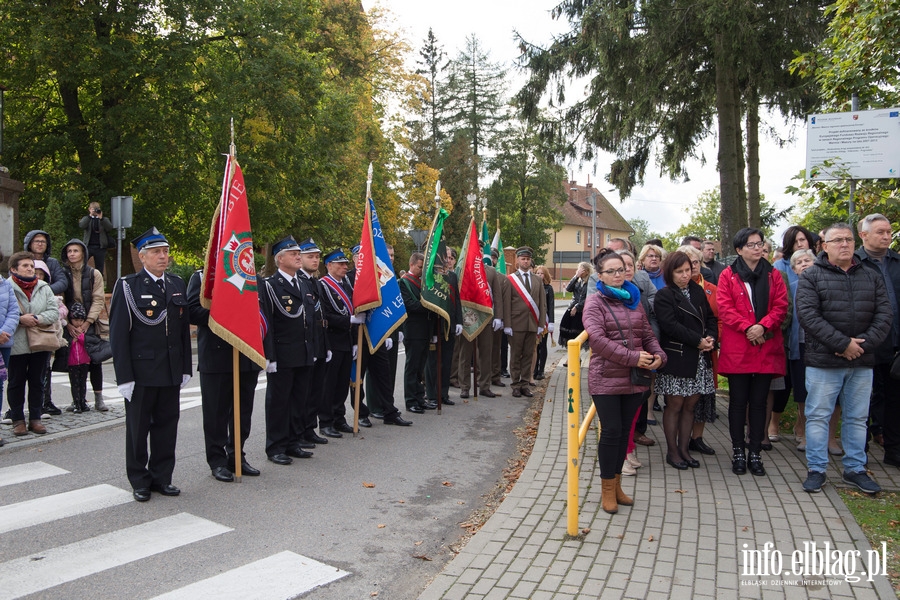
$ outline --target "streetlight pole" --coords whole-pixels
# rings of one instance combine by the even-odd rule
[[[596,212],[596,192],[592,191],[590,197],[591,204],[592,210],[592,237],[591,258],[596,254],[597,242]]]

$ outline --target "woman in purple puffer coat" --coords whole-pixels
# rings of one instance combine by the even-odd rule
[[[602,509],[608,513],[616,513],[618,505],[633,505],[632,499],[625,495],[621,487],[621,470],[626,454],[628,436],[633,418],[640,407],[642,395],[649,387],[632,383],[631,371],[634,366],[649,370],[661,368],[666,363],[666,356],[655,337],[640,301],[640,290],[633,284],[625,280],[625,265],[622,257],[612,251],[602,250],[595,260],[599,277],[597,285],[598,293],[588,296],[583,315],[584,328],[588,333],[592,354],[589,369],[588,384],[601,426],[598,454],[602,487]]]

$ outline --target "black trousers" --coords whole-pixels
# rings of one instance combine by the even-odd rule
[[[386,382],[390,390],[389,401],[382,401],[382,395],[381,386],[377,385],[373,379],[367,378],[365,384],[365,388],[368,400],[367,403],[367,411],[373,411],[385,413],[385,408],[387,404],[393,405],[394,400],[393,398],[396,385],[396,373],[397,369],[399,348],[398,333],[394,332],[391,337],[393,341],[391,350],[385,350],[383,346],[377,353],[384,353],[388,360],[388,364]],[[361,408],[360,417],[368,416],[369,412],[363,413]]]
[[[107,279],[105,273],[105,261],[107,249],[94,246],[88,246],[88,254],[87,259],[94,258],[94,268],[98,270],[103,277],[105,282]]]
[[[276,373],[267,373],[266,412],[266,453],[269,457],[279,454],[284,454],[289,447],[299,443],[304,427],[312,367],[279,367]]]
[[[766,411],[767,397],[772,376],[767,374],[733,374],[727,376],[729,384],[729,394],[730,398],[728,411],[729,427],[733,448],[744,448],[745,444],[744,438],[745,422],[749,421],[749,452],[760,453],[763,437],[766,433]]]
[[[26,383],[28,387],[28,398],[29,420],[40,420],[42,412],[42,381],[47,369],[47,364],[50,356],[50,352],[36,352],[32,353],[10,356],[8,367],[8,403],[13,421],[25,420],[24,411],[26,397],[25,392]]]
[[[234,456],[234,438],[233,399],[234,389],[232,373],[209,373],[201,372],[199,376],[200,380],[204,436],[207,462],[210,468],[229,467],[230,458]],[[250,433],[254,399],[258,377],[258,371],[240,371],[239,376],[240,422],[241,432],[241,456],[246,456],[245,443]]]
[[[442,401],[447,400],[449,396],[450,379],[455,338],[452,334],[448,340],[444,340],[440,336],[437,343],[440,344],[441,360],[441,370],[440,397]],[[427,352],[427,359],[425,371],[425,381],[426,395],[427,399],[437,403],[438,397],[437,366],[437,350]]]
[[[424,384],[425,368],[427,362],[429,341],[425,339],[411,339],[404,338],[405,351],[404,388],[404,398],[406,407],[408,408],[422,404],[425,398],[425,388]]]
[[[883,433],[885,454],[894,457],[900,457],[900,384],[890,376],[890,363],[875,365],[873,372],[873,389],[870,407],[870,434]]]
[[[175,462],[175,453],[178,423],[180,415],[180,386],[151,387],[136,385],[130,401],[126,401],[126,468],[128,479],[134,489],[147,488],[154,484],[163,486],[171,483]]]
[[[390,352],[385,350],[383,346],[372,355],[369,351],[367,345],[358,349],[363,353],[362,360],[362,371],[361,376],[365,381],[366,387],[371,390],[370,396],[377,394],[380,404],[380,408],[385,416],[399,412],[394,403],[394,384],[396,369],[396,359],[392,360]],[[364,418],[369,416],[371,408],[361,401],[359,418]]]
[[[317,360],[311,369],[311,378],[309,386],[309,397],[304,414],[302,427],[301,436],[305,437],[309,434],[315,434],[319,419],[318,418],[323,409],[323,403],[325,402],[326,386],[326,374],[331,361],[326,363],[324,357]],[[331,359],[334,360],[334,354]]]
[[[601,431],[598,447],[598,460],[600,468],[600,475],[602,479],[613,479],[616,474],[620,474],[627,452],[628,440],[632,422],[641,402],[643,397],[642,393],[616,395],[593,395],[592,398],[601,427]]]
[[[537,358],[534,371],[534,376],[543,375],[545,370],[547,357],[548,357],[548,343],[549,333],[540,337],[537,348]]]
[[[87,381],[90,365],[86,364],[81,365],[68,365],[68,375],[73,403],[77,406],[80,406],[86,402],[86,395]]]
[[[332,359],[327,365],[325,372],[323,393],[318,418],[320,427],[333,427],[346,422],[346,402],[350,385],[350,378],[353,361],[352,356],[352,351],[333,350]]]

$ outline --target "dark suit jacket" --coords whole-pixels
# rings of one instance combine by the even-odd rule
[[[718,337],[717,317],[713,314],[703,289],[695,281],[690,281],[689,286],[690,302],[679,290],[669,286],[660,289],[655,296],[654,309],[658,319],[661,335],[660,343],[668,358],[667,363],[662,371],[679,377],[692,377],[696,375],[698,361],[701,353],[697,347],[701,339],[711,335],[716,341]]]
[[[190,375],[192,371],[188,306],[184,281],[179,276],[164,273],[166,290],[165,294],[144,269],[136,273],[125,276],[116,283],[110,306],[110,341],[113,352],[116,379],[119,384],[134,382],[138,385],[152,387],[181,386],[183,375]],[[144,322],[158,320],[163,310],[167,311],[165,319],[154,325]],[[134,305],[127,299],[125,291],[127,285]]]
[[[351,313],[345,305],[341,297],[326,284],[323,278],[319,280],[321,304],[327,325],[327,334],[330,346],[333,351],[352,351],[352,346],[357,342],[356,331],[356,326],[350,323]],[[353,289],[348,279],[345,276],[340,285],[346,295],[352,302]]]
[[[205,373],[232,373],[233,355],[233,347],[220,337],[211,331],[208,325],[209,319],[209,310],[201,306],[200,297],[203,270],[198,270],[192,275],[187,288],[187,294],[190,323],[197,326],[198,354],[198,372]],[[262,369],[242,354],[239,354],[239,371],[258,372]],[[246,318],[252,318],[251,314]]]
[[[421,304],[421,278],[415,278],[407,272],[399,281],[400,292],[408,315],[403,324],[404,338],[411,340],[429,340],[433,334],[434,326],[432,319],[433,313]]]
[[[264,313],[269,321],[269,326],[264,343],[267,359],[278,363],[279,370],[283,368],[308,367],[313,365],[315,354],[315,338],[310,332],[313,326],[312,320],[315,316],[315,305],[309,302],[301,291],[295,288],[279,271],[264,280],[259,292]]]

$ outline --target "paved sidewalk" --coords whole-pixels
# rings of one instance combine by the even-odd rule
[[[719,421],[706,427],[704,438],[717,452],[716,456],[693,455],[704,464],[698,469],[680,471],[665,465],[665,444],[662,427],[650,427],[648,434],[658,442],[653,448],[638,446],[638,457],[644,465],[635,477],[623,477],[623,488],[635,499],[634,507],[620,507],[617,515],[607,515],[600,507],[600,483],[596,460],[596,425],[589,431],[582,453],[579,489],[581,539],[566,536],[566,369],[558,365],[550,379],[537,439],[526,468],[511,492],[492,517],[424,591],[419,600],[481,599],[734,598],[898,598],[884,575],[848,583],[842,576],[805,578],[817,582],[798,585],[797,575],[741,575],[749,565],[747,550],[762,550],[768,541],[782,554],[784,571],[790,571],[793,551],[803,552],[805,542],[823,550],[826,542],[849,558],[860,551],[854,573],[867,570],[868,541],[833,487],[840,484],[840,460],[832,460],[824,493],[808,494],[800,488],[806,473],[804,456],[796,451],[792,439],[779,442],[763,457],[767,476],[732,475],[726,399],[718,398]],[[884,466],[870,453],[870,469],[884,490],[900,491],[900,469]],[[583,412],[590,401],[585,383],[583,387]],[[550,357],[559,362],[562,353]]]

